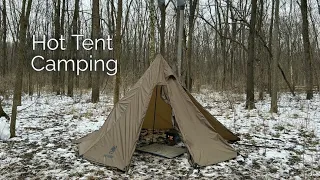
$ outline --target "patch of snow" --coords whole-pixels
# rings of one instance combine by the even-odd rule
[[[8,140],[10,136],[10,129],[9,131],[10,127],[9,124],[3,119],[5,118],[0,118],[0,140]]]
[[[233,132],[239,135],[241,141],[231,145],[241,154],[234,159],[198,169],[194,169],[189,165],[187,153],[174,159],[167,159],[144,153],[135,152],[132,158],[130,170],[127,174],[105,167],[94,164],[78,156],[78,147],[73,141],[100,128],[112,109],[112,95],[101,95],[101,102],[94,104],[90,102],[91,93],[75,94],[74,98],[49,94],[44,94],[40,97],[23,96],[17,119],[17,137],[9,139],[9,124],[1,117],[0,122],[0,179],[33,179],[37,177],[45,179],[88,179],[92,178],[107,179],[237,179],[320,179],[320,94],[315,94],[313,100],[304,100],[305,94],[298,94],[294,97],[287,93],[279,93],[279,114],[269,113],[270,105],[270,96],[256,103],[256,109],[249,111],[245,109],[245,95],[226,92],[213,92],[206,90],[199,94],[193,94],[199,102],[223,124]],[[11,100],[7,100],[3,107],[6,112],[10,112]],[[178,145],[183,147],[183,142]]]

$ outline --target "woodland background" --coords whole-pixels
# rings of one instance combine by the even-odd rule
[[[166,1],[112,0],[101,1],[97,0],[56,0],[52,1],[34,0],[1,0],[0,12],[0,74],[0,94],[8,98],[13,94],[13,102],[11,120],[11,127],[15,127],[17,108],[21,103],[21,93],[32,95],[36,93],[39,97],[44,92],[53,92],[59,95],[73,96],[74,92],[88,89],[92,91],[91,102],[99,102],[99,94],[114,91],[114,104],[133,85],[148,67],[157,53],[161,53],[173,68],[183,85],[190,91],[198,91],[203,88],[219,91],[246,92],[246,108],[251,109],[255,107],[255,92],[259,100],[263,100],[265,92],[272,96],[271,112],[277,112],[277,91],[290,91],[294,96],[296,90],[306,91],[308,99],[312,99],[314,90],[319,90],[320,56],[319,37],[320,11],[320,0],[302,0],[296,1],[272,0],[268,1],[258,0],[247,1],[213,0],[187,0],[184,6],[178,6],[175,0]],[[114,77],[108,76],[102,72],[87,72],[77,76],[71,72],[35,72],[30,65],[31,58],[38,54],[54,59],[78,59],[92,54],[93,58],[114,59],[118,60],[118,74]],[[71,34],[82,34],[93,39],[105,37],[112,34],[114,51],[95,51],[91,52],[75,50],[75,39],[70,38]],[[62,35],[68,37],[68,51],[44,51],[40,50],[32,51],[32,35],[39,37],[45,35],[58,39]],[[182,23],[182,37],[178,33]],[[15,135],[12,128],[11,136]]]

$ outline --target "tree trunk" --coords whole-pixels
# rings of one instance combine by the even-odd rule
[[[33,77],[33,73],[32,69],[28,69],[28,92],[29,96],[33,96],[34,90]]]
[[[264,92],[265,88],[264,83],[264,65],[265,61],[264,56],[263,46],[261,41],[258,41],[258,54],[257,52],[258,57],[260,57],[257,63],[258,67],[258,83],[259,95],[258,99],[261,100],[265,99],[264,98]],[[257,23],[257,33],[264,38],[264,36],[262,30],[263,24],[264,8],[264,4],[263,0],[260,0],[259,3],[260,7],[259,12],[259,19]]]
[[[3,21],[2,28],[1,36],[2,34],[2,73],[3,77],[5,77],[7,73],[8,68],[7,55],[7,41],[6,43],[7,37],[7,17],[6,4],[6,0],[3,0],[2,17]]]
[[[228,36],[229,30],[229,24],[228,20],[229,16],[229,8],[230,3],[228,1],[230,0],[228,0],[225,14],[223,18],[225,22],[224,23],[223,38],[221,40],[222,51],[223,67],[222,87],[222,90],[225,90],[226,88],[227,73],[228,59],[228,54],[227,41],[226,37]],[[222,30],[221,28],[221,32],[222,34]]]
[[[25,53],[26,45],[26,34],[28,27],[29,23],[29,19],[32,1],[33,0],[28,0],[28,4],[26,4],[26,0],[23,0],[22,4],[22,8],[20,18],[20,22],[19,27],[20,25],[19,31],[18,58],[18,62],[16,68],[16,75],[14,92],[13,99],[12,112],[10,126],[10,138],[15,137],[16,120],[17,116],[17,106],[21,104],[21,98],[22,84],[23,70],[23,66],[25,58],[24,58],[26,51]]]
[[[154,59],[155,57],[155,13],[154,0],[150,0],[149,9],[150,12],[149,13],[150,24],[149,35],[149,40],[150,38],[149,45],[149,66]]]
[[[233,88],[234,86],[235,71],[236,61],[235,53],[237,49],[236,47],[237,47],[235,42],[231,41],[230,57],[231,61],[230,72],[230,87]],[[231,8],[230,13],[231,13],[232,27],[231,25],[232,29],[231,31],[232,33],[232,39],[236,40],[237,34],[237,22],[235,18],[235,13]],[[227,1],[230,3],[232,2]]]
[[[54,24],[54,35],[55,39],[59,39],[60,37],[61,32],[60,23],[60,10],[61,0],[58,0],[54,2],[55,13]],[[60,95],[59,80],[59,73],[60,72],[56,71],[54,72],[53,73],[52,81],[53,85],[53,91],[56,92],[57,95]],[[56,63],[55,64],[55,69],[57,69],[57,59],[61,58],[60,57],[60,47],[53,52],[54,54],[54,59]]]
[[[226,68],[225,70],[226,65],[225,60],[226,62],[226,54],[227,56],[226,49],[226,40],[225,35],[226,31],[225,30],[223,34],[223,30],[222,25],[223,24],[221,15],[222,11],[220,11],[221,5],[221,1],[215,0],[216,4],[217,4],[215,9],[216,11],[217,24],[217,28],[219,28],[219,30],[217,30],[218,35],[219,33],[220,39],[220,44],[221,48],[220,52],[220,56],[219,56],[222,62],[223,62],[222,67],[223,65],[222,79],[221,83],[221,87],[222,91],[224,89],[225,81],[225,74]]]
[[[251,109],[255,108],[254,101],[254,70],[255,50],[255,32],[256,20],[257,0],[252,0],[251,3],[251,15],[249,32],[248,43],[248,53],[247,72],[247,78],[246,87],[247,85],[246,94],[246,107],[247,109]]]
[[[75,6],[73,18],[72,23],[72,34],[78,34],[78,26],[79,8],[79,1],[81,0],[75,0]],[[74,81],[74,74],[72,71],[71,67],[69,67],[68,72],[68,90],[67,94],[69,97],[73,97]],[[75,39],[71,39],[71,55],[72,59],[76,59],[77,57],[76,43],[76,39],[74,38]]]
[[[300,4],[301,9],[302,19],[302,34],[303,38],[304,54],[304,58],[306,59],[305,66],[305,70],[306,74],[305,76],[307,85],[306,86],[307,99],[312,99],[313,97],[313,79],[312,62],[312,58],[310,45],[309,34],[309,28],[308,15],[308,11],[307,0],[301,0],[301,6]]]
[[[191,73],[192,55],[193,35],[194,28],[195,14],[197,6],[198,0],[190,0],[190,8],[189,23],[189,27],[188,40],[186,56],[187,62],[186,79],[186,88],[191,92],[192,87],[191,80]]]
[[[65,22],[66,5],[66,0],[62,0],[62,9],[61,13],[60,28],[60,35],[65,35],[64,29],[66,28],[65,25],[64,20]],[[60,79],[59,77],[60,83],[59,81],[60,90],[61,94],[65,95],[65,70],[64,72],[63,70],[59,72],[59,75]],[[61,67],[59,68],[64,69],[65,69],[64,63],[60,63]],[[62,51],[61,52],[62,57],[65,57],[65,53],[66,52]],[[61,58],[60,56],[59,60]]]
[[[312,12],[310,11],[309,10],[309,14],[312,26],[314,37],[314,41],[313,41],[315,45],[314,44],[315,48],[315,53],[318,54],[319,54],[320,50],[319,39],[319,34],[318,29],[316,25],[316,19],[312,16]],[[314,83],[315,83],[319,86],[320,85],[320,81],[318,73],[319,67],[320,66],[313,65],[314,77],[314,81],[313,79]],[[318,5],[320,5],[319,3]],[[320,6],[319,7],[320,9]],[[320,15],[320,12],[319,13]]]
[[[272,43],[273,49],[273,55],[271,65],[272,63],[271,76],[271,82],[272,86],[271,93],[271,107],[270,112],[277,113],[278,111],[277,99],[278,85],[278,64],[280,56],[280,43],[279,24],[280,19],[279,14],[279,8],[280,0],[275,0],[275,12],[274,17],[275,15],[274,30]]]
[[[115,75],[114,94],[113,101],[115,105],[119,100],[120,92],[120,84],[121,78],[120,71],[121,47],[121,31],[122,13],[122,0],[118,0],[118,7],[116,23],[116,27],[115,42],[115,56],[118,64],[117,65],[117,74]]]
[[[163,57],[167,56],[165,54],[165,29],[166,25],[165,27],[166,13],[166,6],[164,2],[160,4],[159,3],[159,7],[161,15],[160,30],[159,29],[160,33],[160,52]]]
[[[288,52],[290,60],[289,59],[290,75],[290,82],[292,86],[294,92],[295,84],[294,76],[293,65],[293,61],[294,57],[292,56],[293,52],[293,47],[292,49],[293,44],[291,38],[292,40],[292,34],[294,33],[290,32],[287,34],[289,34],[288,41]],[[290,20],[289,18],[290,23],[290,27],[292,27],[292,21],[291,23],[292,19],[293,5],[293,0],[290,0],[290,7],[289,14]]]
[[[99,16],[100,9],[99,0],[93,0],[92,3],[92,39],[98,39],[100,35],[100,14]],[[99,101],[99,91],[100,79],[99,70],[98,70],[92,72],[92,95],[91,100],[94,104],[95,103]],[[99,59],[99,55],[100,47],[98,47],[98,50],[92,49],[92,55],[93,59]],[[99,69],[99,67],[97,68]]]
[[[186,82],[182,79],[182,58],[183,44],[183,40],[184,22],[184,6],[181,6],[177,8],[178,16],[177,18],[178,22],[177,40],[177,70],[178,78],[181,83],[182,83]]]
[[[271,18],[269,32],[269,39],[268,46],[271,52],[272,52],[273,47],[272,46],[273,32],[274,16],[274,7],[275,5],[274,0],[272,0],[272,3]],[[268,66],[268,92],[271,96],[271,63],[269,63]],[[273,61],[272,60],[272,58],[270,54],[269,56],[269,62]]]

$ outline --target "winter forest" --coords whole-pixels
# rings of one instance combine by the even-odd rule
[[[10,0],[0,0],[0,179],[288,179],[320,179],[320,0],[246,0],[240,1],[220,0]],[[194,138],[187,134],[186,122],[196,122],[193,126],[195,132],[203,128],[215,136],[214,141],[223,144],[236,153],[235,157],[210,162],[215,155],[208,155],[204,149],[193,150],[192,146],[198,143],[209,144],[203,133],[199,133],[199,142],[190,142]],[[122,146],[131,148],[120,161],[127,162],[125,171],[108,163],[108,158],[116,158],[121,151],[119,145],[110,147],[101,142],[122,119],[126,119],[118,132],[113,133],[112,140],[119,135]],[[137,150],[155,142],[166,146],[186,151],[172,159]],[[102,162],[86,154],[99,147],[108,147],[105,151],[110,154]],[[157,129],[155,124],[168,114],[170,126],[178,132],[171,136],[165,127]],[[240,139],[233,143],[221,133],[224,129]],[[132,143],[124,143],[121,138],[130,136],[126,133],[137,133]],[[149,128],[144,128],[150,111],[154,122]],[[213,152],[222,147],[208,146],[208,151]],[[142,122],[135,128],[127,122]],[[201,164],[200,156],[208,160],[208,164]],[[88,139],[92,140],[89,148],[82,152],[83,147],[89,146]],[[170,112],[164,108],[163,102],[169,107]],[[75,142],[84,136],[81,143]],[[191,117],[193,111],[199,113]]]

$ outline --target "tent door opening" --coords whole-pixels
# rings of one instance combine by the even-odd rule
[[[164,130],[173,128],[172,115],[172,109],[170,103],[170,99],[169,99],[167,87],[164,85],[157,85],[153,90],[152,94],[144,120],[142,128],[145,129],[151,129]]]
[[[166,139],[164,144],[159,142],[154,142],[155,138],[155,130],[164,132],[160,134],[165,134],[166,138],[170,135],[173,136],[172,134],[173,130],[176,130],[176,134],[181,140],[181,136],[179,136],[178,126],[175,120],[174,113],[173,113],[168,94],[168,88],[164,85],[157,85],[153,90],[152,94],[142,128],[151,131],[151,144],[146,145],[137,148],[137,150],[159,156],[167,158],[173,158],[181,155],[187,151],[186,148],[178,147],[172,145],[179,143],[177,142],[173,143],[176,139],[176,137],[172,137],[172,141],[168,141]]]

